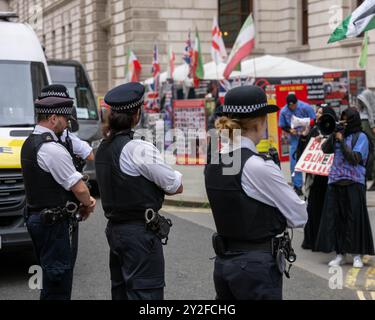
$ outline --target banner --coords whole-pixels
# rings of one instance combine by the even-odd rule
[[[206,152],[203,143],[198,142],[200,141],[198,135],[196,138],[188,136],[200,130],[205,134],[207,129],[206,112],[206,107],[205,100],[197,99],[191,100],[173,100],[173,115],[174,129],[183,132],[185,138],[184,141],[177,143],[178,152],[177,153],[177,164],[187,165],[204,165],[206,161]]]
[[[301,157],[296,165],[295,170],[296,171],[308,173],[316,175],[328,176],[331,167],[333,163],[334,154],[324,154],[321,148],[322,145],[325,140],[323,139],[321,140],[317,138],[312,138],[306,148]]]
[[[349,106],[349,86],[348,71],[341,71],[339,72],[329,72],[323,74],[324,84],[325,99],[325,103],[329,104],[331,107],[336,108],[338,113]]]

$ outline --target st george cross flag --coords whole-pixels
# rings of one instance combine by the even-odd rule
[[[227,59],[227,54],[226,50],[222,36],[222,33],[219,27],[218,22],[216,17],[215,16],[213,20],[212,33],[212,45],[211,50],[212,60],[217,64],[219,64],[223,62]]]
[[[230,55],[228,59],[226,67],[223,74],[225,79],[228,79],[231,73],[235,68],[241,61],[241,60],[250,55],[254,47],[255,43],[255,29],[252,14],[250,14],[241,29],[239,34],[233,47]]]
[[[361,33],[375,28],[375,0],[365,0],[357,9],[342,22],[340,26],[337,27],[331,35],[329,39],[328,43],[332,43],[338,41],[348,38],[354,38],[360,35]]]

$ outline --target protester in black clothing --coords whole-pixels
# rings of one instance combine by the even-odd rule
[[[308,221],[304,229],[304,239],[302,244],[302,248],[307,249],[313,249],[315,244],[317,234],[319,229],[320,223],[328,181],[328,177],[319,175],[306,174],[305,185],[305,196],[307,203]],[[320,140],[320,131],[318,126],[319,120],[322,115],[329,114],[336,118],[336,113],[331,107],[327,106],[321,107],[316,110],[316,124],[306,136],[301,136],[298,149],[298,150],[301,155],[311,139],[318,137]]]
[[[327,154],[334,153],[335,157],[328,178],[328,184],[320,226],[316,241],[315,250],[328,253],[335,250],[337,257],[329,263],[329,267],[338,266],[345,263],[345,254],[353,254],[353,268],[363,268],[363,263],[360,255],[375,255],[372,234],[366,202],[366,165],[369,153],[369,140],[361,128],[361,120],[358,111],[352,107],[343,111],[341,118],[344,130],[332,134],[322,146],[322,150]]]

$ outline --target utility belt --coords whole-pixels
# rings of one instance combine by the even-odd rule
[[[37,208],[28,209],[27,218],[31,215],[39,215],[42,223],[46,225],[53,225],[62,221],[68,219],[75,223],[82,221],[82,218],[79,212],[79,208],[77,204],[73,202],[68,201],[65,207],[46,208],[39,210],[35,209]]]
[[[239,255],[251,251],[256,251],[269,252],[274,257],[280,273],[284,273],[288,279],[290,277],[289,272],[292,265],[296,260],[296,255],[292,247],[291,240],[288,232],[284,232],[281,236],[278,236],[264,242],[259,243],[248,241],[243,241],[225,238],[215,232],[212,237],[213,248],[217,256],[222,257],[227,257]],[[286,261],[289,261],[289,267],[286,271]]]
[[[146,229],[147,229],[155,233],[157,237],[161,240],[162,245],[166,245],[168,241],[169,231],[170,233],[170,228],[172,227],[172,223],[170,219],[164,217],[157,212],[150,208],[145,211]]]

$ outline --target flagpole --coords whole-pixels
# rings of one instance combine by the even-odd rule
[[[253,60],[254,74],[254,83],[256,82],[256,78],[257,76],[256,71],[256,67],[255,56]]]

